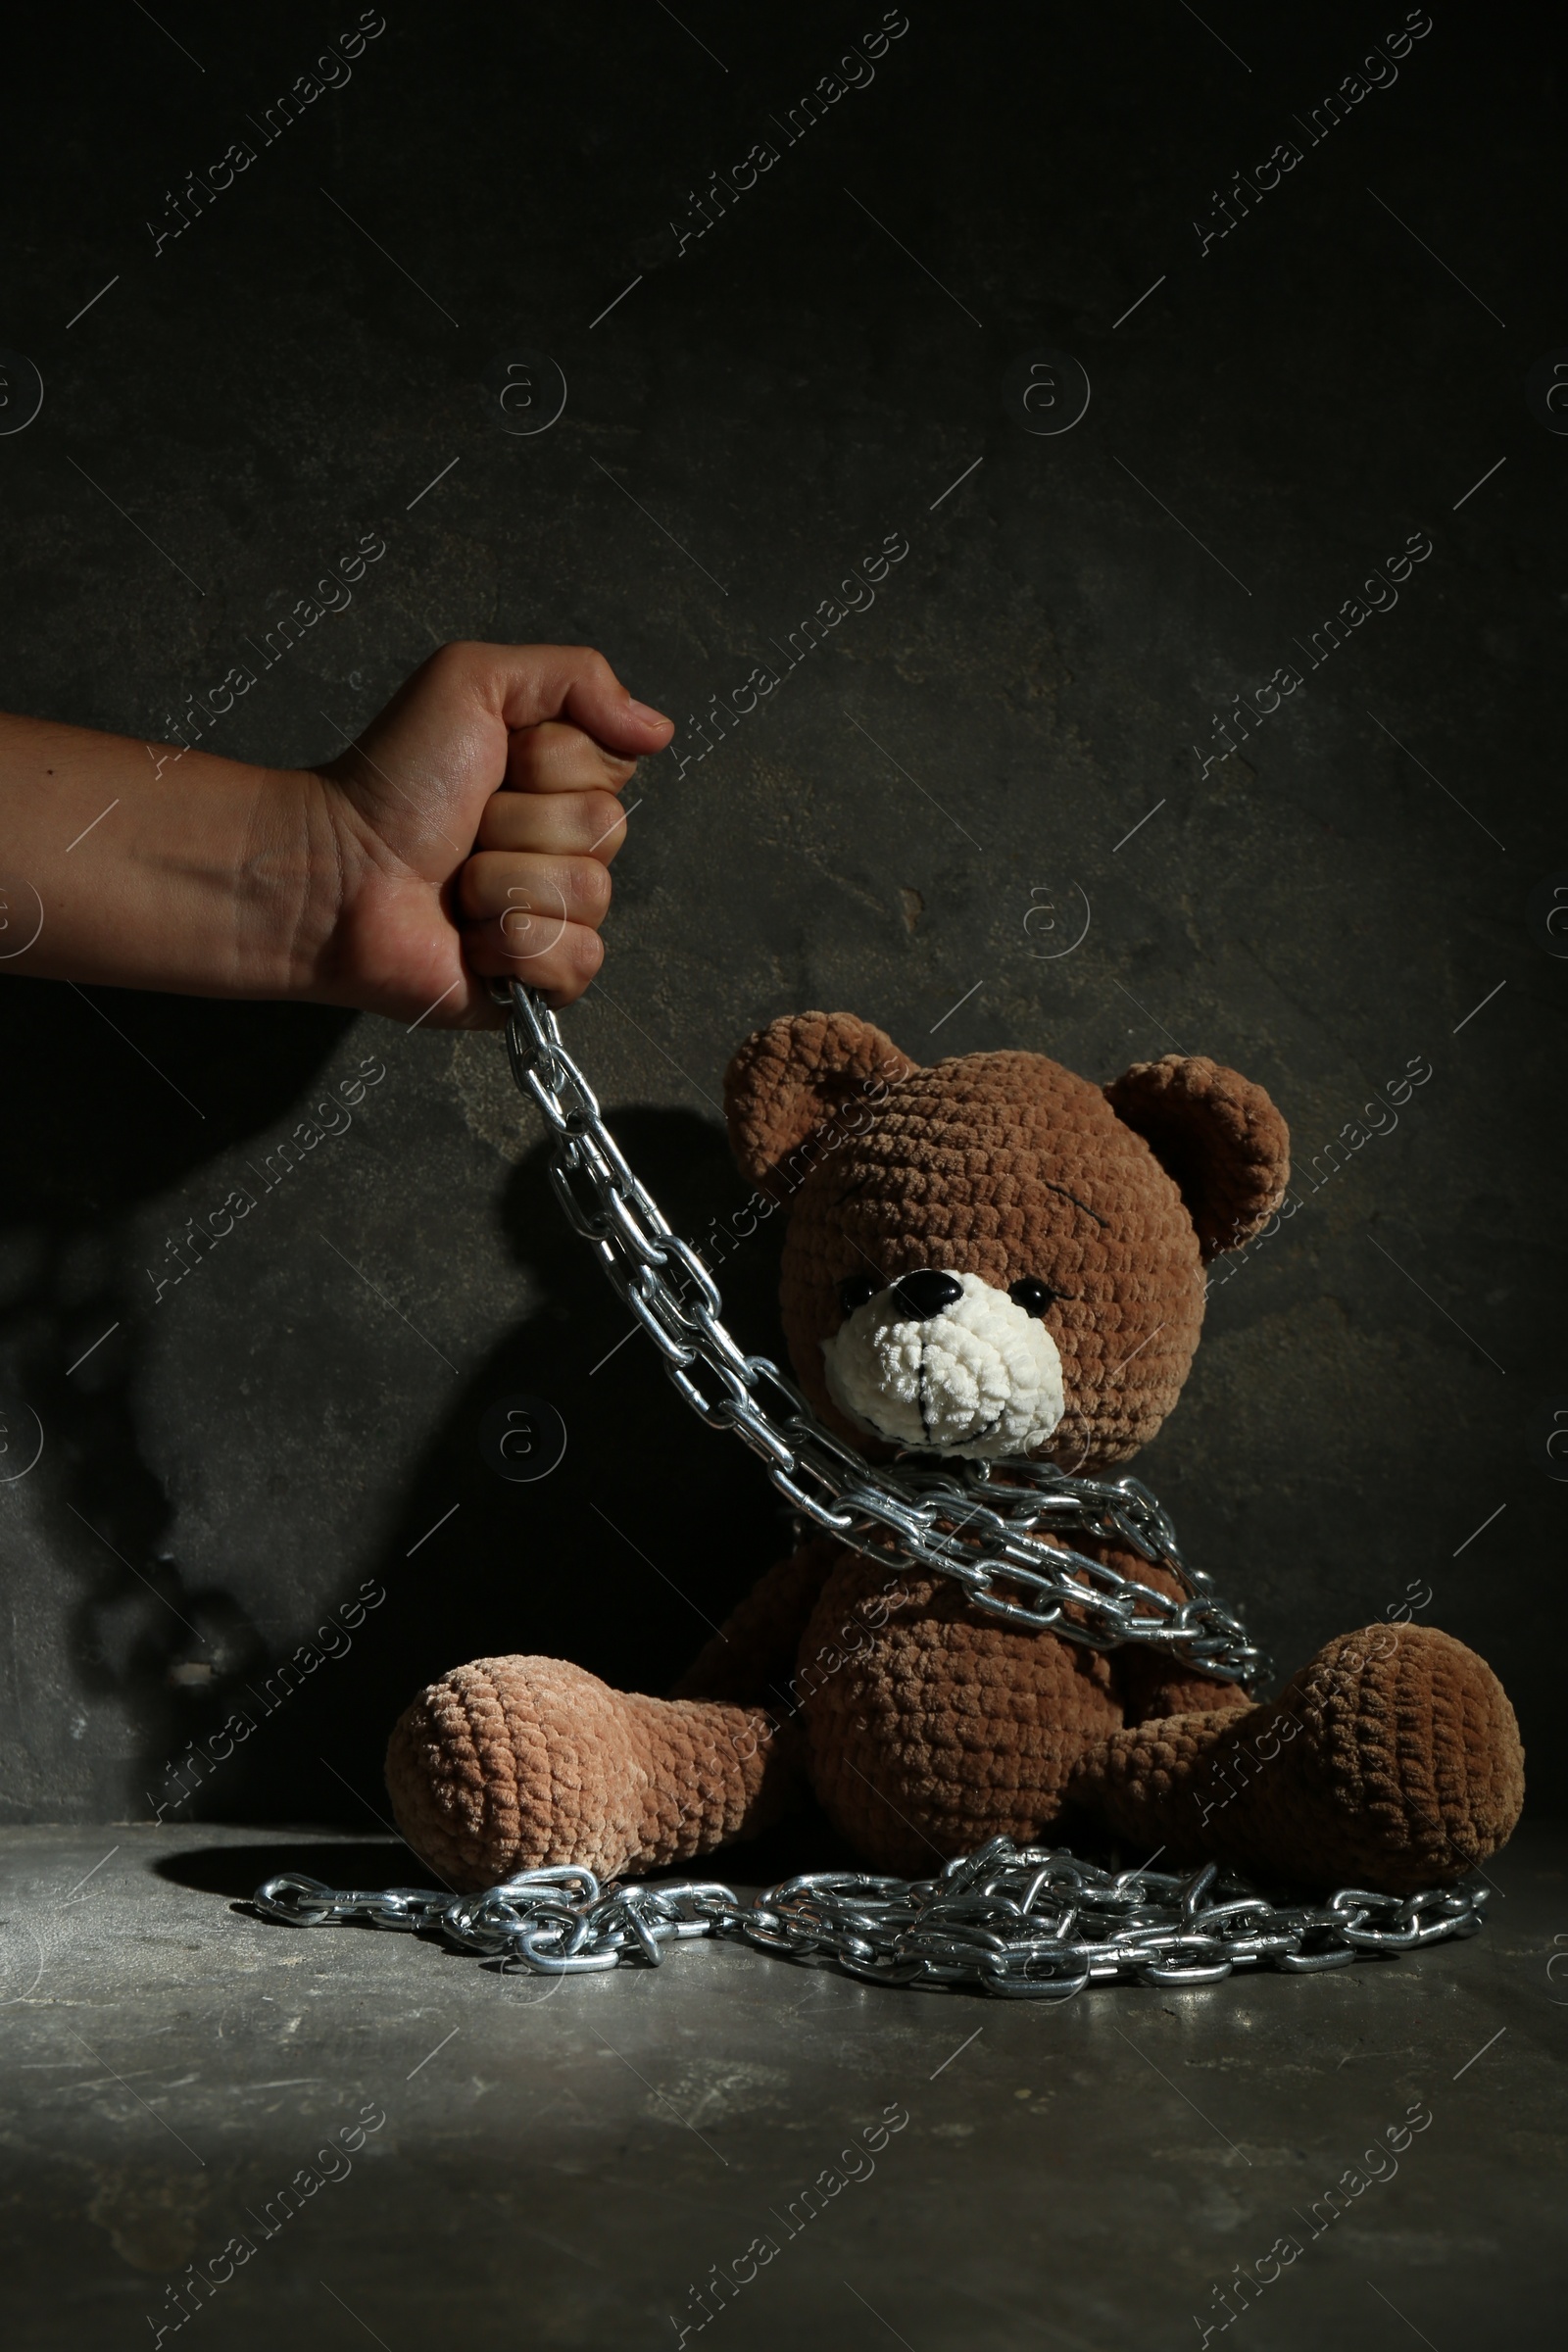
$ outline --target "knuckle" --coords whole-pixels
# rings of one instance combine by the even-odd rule
[[[446,680],[466,674],[470,667],[476,648],[469,641],[447,641],[430,658],[425,667]]]
[[[586,858],[574,862],[573,880],[575,897],[593,920],[601,920],[608,909],[612,899],[612,885],[607,868],[596,859]]]
[[[585,980],[594,976],[602,964],[605,953],[604,944],[597,931],[580,926],[571,926],[563,947],[571,969]]]

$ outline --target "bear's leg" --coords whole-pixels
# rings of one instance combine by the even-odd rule
[[[972,1608],[961,1586],[845,1553],[827,1581],[803,1639],[790,1695],[805,1721],[809,1780],[826,1812],[862,1857],[877,1870],[922,1878],[999,1834],[1026,1842],[1055,1825],[1075,1764],[1123,1720],[1107,1658],[1046,1634],[1015,1630]]]
[[[1331,1641],[1274,1701],[1238,1711],[1233,1700],[1115,1730],[1076,1770],[1071,1794],[1141,1848],[1163,1848],[1168,1864],[1212,1859],[1306,1893],[1349,1883],[1400,1895],[1457,1880],[1503,1844],[1517,1821],[1523,1797],[1523,1754],[1511,1705],[1489,1667],[1462,1643],[1436,1629],[1383,1625]]]
[[[764,1827],[786,1805],[798,1785],[797,1739],[761,1708],[618,1693],[579,1667],[541,1656],[481,1659],[449,1674],[416,1697],[392,1733],[385,1767],[399,1832],[447,1884],[460,1891],[483,1888],[519,1871],[574,1861],[609,1879],[690,1858]]]

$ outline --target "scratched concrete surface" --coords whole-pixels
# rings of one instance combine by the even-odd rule
[[[1568,1907],[1563,1838],[1526,1832],[1494,1866],[1494,1922],[1468,1943],[1313,1978],[1245,1977],[1203,1990],[1099,1990],[1054,2007],[887,1991],[737,1948],[685,1945],[659,1970],[543,1984],[398,1934],[269,1926],[236,1906],[264,1875],[283,1867],[373,1886],[407,1880],[410,1858],[390,1840],[351,1843],[318,1833],[84,1827],[3,1831],[4,2162],[26,2224],[8,2262],[7,2315],[27,2352],[154,2340],[159,2324],[177,2341],[260,2352],[283,2340],[332,2352],[369,2337],[398,2352],[439,2336],[489,2348],[676,2344],[684,2325],[709,2345],[905,2344],[916,2352],[1006,2352],[1035,2343],[1091,2352],[1196,2343],[1230,2313],[1261,2352],[1505,2342],[1527,2352],[1561,2342],[1565,2138],[1554,2073],[1568,1989],[1547,1975]],[[220,2285],[170,2296],[181,2276],[216,2261]],[[746,2281],[719,2299],[713,2266]],[[304,2170],[297,2210],[278,2195]]]

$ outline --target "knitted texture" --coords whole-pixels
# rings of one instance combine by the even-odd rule
[[[778,1199],[788,1195],[800,1177],[782,1164],[826,1123],[844,1112],[848,1124],[858,1126],[861,1108],[879,1104],[888,1089],[915,1067],[883,1031],[852,1014],[809,1013],[778,1020],[751,1036],[733,1056],[724,1079],[725,1107],[732,1149],[743,1173]]]
[[[801,1657],[816,1663],[803,1695],[809,1774],[815,1793],[841,1832],[877,1869],[925,1876],[938,1853],[945,1859],[1002,1834],[1022,1840],[1053,1831],[1073,1799],[1069,1785],[1080,1761],[1156,1696],[1192,1688],[1200,1705],[1246,1709],[1241,1691],[1173,1670],[1174,1660],[1125,1646],[1107,1653],[1007,1625],[975,1609],[952,1580],[902,1573],[891,1581],[883,1566],[841,1550],[801,1642]],[[1176,1594],[1174,1579],[1131,1552],[1085,1538],[1081,1546],[1131,1579]]]
[[[1154,1062],[1136,1064],[1103,1091],[1114,1112],[1148,1141],[1178,1186],[1191,1214],[1205,1261],[1225,1250],[1241,1247],[1260,1230],[1282,1201],[1289,1180],[1289,1139],[1284,1120],[1261,1088],[1207,1058],[1171,1054]]]
[[[1066,1411],[1041,1454],[1077,1470],[1121,1462],[1151,1439],[1174,1404],[1195,1353],[1203,1307],[1202,1249],[1183,1190],[1102,1090],[1037,1054],[978,1054],[920,1069],[900,1055],[883,1033],[847,1015],[808,1014],[774,1022],[740,1049],[725,1083],[732,1141],[743,1168],[792,1202],[784,1249],[781,1303],[792,1362],[816,1410],[837,1432],[885,1454],[840,1412],[827,1390],[821,1349],[845,1319],[838,1286],[862,1273],[886,1284],[924,1266],[978,1276],[1002,1293],[1031,1277],[1054,1296],[1042,1319],[1061,1358]],[[1271,1119],[1279,1144],[1267,1198],[1274,1206],[1288,1173],[1283,1123],[1258,1088],[1204,1061],[1204,1082],[1182,1093],[1184,1166],[1198,1166],[1196,1138],[1204,1136],[1211,1221],[1228,1222],[1233,1199],[1255,1197],[1257,1136]],[[875,1072],[887,1066],[905,1072],[877,1092]],[[1250,1127],[1238,1106],[1254,1104]]]
[[[1087,1745],[1102,1740],[1123,1721],[1109,1655],[987,1622],[950,1580],[908,1576],[893,1602],[885,1628],[813,1690],[806,1704],[808,1770],[814,1791],[835,1825],[875,1869],[921,1877],[998,1834],[1025,1841],[1056,1821],[1071,1772]],[[855,1617],[856,1605],[877,1592],[885,1577],[876,1565],[848,1554],[825,1585],[802,1650]]]
[[[1179,1864],[1213,1858],[1307,1891],[1348,1882],[1399,1893],[1461,1877],[1507,1839],[1523,1800],[1522,1752],[1508,1700],[1484,1661],[1446,1634],[1386,1625],[1331,1641],[1267,1706],[1147,1645],[1101,1652],[981,1613],[953,1581],[891,1569],[819,1536],[765,1573],[666,1701],[615,1693],[576,1667],[544,1658],[495,1658],[457,1670],[417,1697],[392,1735],[387,1777],[402,1833],[453,1886],[477,1887],[519,1868],[574,1859],[606,1875],[694,1857],[761,1827],[808,1785],[844,1836],[874,1868],[920,1877],[998,1834],[1028,1841],[1084,1816]],[[807,1013],[773,1022],[739,1049],[725,1082],[736,1159],[759,1190],[786,1208],[781,1302],[796,1375],[823,1419],[876,1459],[891,1451],[834,1407],[825,1383],[823,1345],[907,1275],[895,1302],[926,1430],[925,1371],[962,1348],[938,1322],[980,1285],[1043,1323],[1060,1360],[1064,1416],[1036,1451],[1075,1473],[1119,1463],[1152,1438],[1175,1402],[1198,1344],[1207,1257],[1255,1234],[1282,1199],[1289,1172],[1286,1125],[1259,1086],[1200,1056],[1137,1064],[1102,1090],[1037,1054],[982,1053],[920,1069],[880,1030],[851,1014]],[[1135,1554],[1078,1537],[1073,1545],[1172,1595],[1175,1581]],[[871,1354],[861,1384],[877,1405]]]
[[[695,1857],[748,1829],[760,1828],[788,1802],[792,1773],[770,1718],[760,1709],[620,1694],[573,1664],[542,1657],[486,1658],[456,1670],[417,1695],[393,1730],[386,1761],[387,1784],[400,1833],[451,1886],[461,1890],[486,1887],[518,1871],[573,1860],[608,1878]]]
[[[1510,1834],[1522,1806],[1524,1758],[1513,1711],[1496,1678],[1473,1651],[1437,1628],[1382,1626],[1336,1638],[1271,1702],[1246,1710],[1197,1712],[1121,1730],[1082,1762],[1073,1792],[1134,1840],[1152,1833],[1178,1860],[1218,1859],[1264,1878],[1288,1870],[1292,1883],[1320,1890],[1348,1880],[1399,1894],[1453,1880],[1486,1860]]]

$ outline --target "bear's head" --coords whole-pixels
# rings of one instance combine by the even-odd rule
[[[1290,1176],[1286,1124],[1260,1087],[1204,1057],[1170,1054],[1099,1087],[1037,1053],[993,1051],[917,1066],[878,1028],[853,1015],[809,1013],[779,1018],[743,1044],[726,1074],[726,1110],[736,1161],[765,1199],[786,1209],[782,1311],[795,1372],[818,1413],[861,1446],[977,1457],[1037,1456],[1074,1474],[1121,1462],[1152,1438],[1174,1404],[1197,1349],[1209,1257],[1250,1240],[1280,1204]]]

